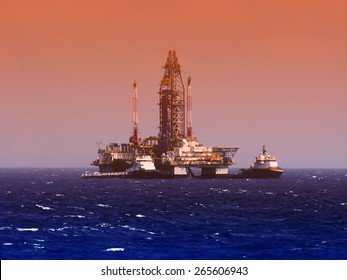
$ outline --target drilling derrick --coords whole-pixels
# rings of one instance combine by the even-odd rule
[[[159,95],[160,118],[159,135],[159,139],[160,151],[164,151],[171,150],[177,141],[185,137],[185,91],[181,73],[181,67],[177,58],[175,49],[171,49],[168,53],[167,61],[164,67],[165,71],[160,84]]]

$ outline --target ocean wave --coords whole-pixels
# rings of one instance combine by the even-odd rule
[[[206,208],[206,206],[204,204],[200,203],[195,203],[196,206],[201,206],[202,208]]]
[[[109,252],[121,252],[125,250],[125,248],[109,248],[102,251]]]
[[[140,214],[138,214],[134,217],[141,218],[145,218],[147,216]]]
[[[271,222],[282,222],[286,220],[283,218],[274,218],[276,219],[271,219]]]
[[[208,239],[212,238],[215,242],[220,242],[221,240],[220,233],[218,232],[215,233],[206,235],[203,236],[207,239]]]
[[[58,228],[54,229],[56,228],[50,228],[47,230],[53,232],[57,231],[61,232],[62,231],[70,228],[71,227],[63,226],[65,227]]]
[[[87,218],[83,215],[66,215],[63,217],[72,218],[77,218],[82,219]]]
[[[240,189],[235,193],[247,193],[247,190],[245,189]]]
[[[89,231],[99,231],[100,229],[94,227],[88,226],[82,226],[82,231],[86,232]]]
[[[35,243],[31,244],[33,245],[34,249],[44,249],[44,246],[41,244]]]
[[[39,230],[38,228],[16,228],[17,231],[28,231],[35,232]]]
[[[95,226],[103,228],[110,227],[111,227],[111,224],[109,223],[100,223]]]
[[[292,196],[297,197],[298,197],[298,194],[291,190],[289,192]]]
[[[128,225],[119,225],[119,227],[127,229],[134,231],[137,231],[140,230],[134,227],[132,227]]]
[[[2,244],[4,245],[2,246],[12,246],[13,244],[14,243],[6,242]]]
[[[141,229],[127,225],[119,225],[119,227],[121,227],[125,229],[127,229],[133,231],[137,231],[146,232],[146,230],[142,229]]]
[[[229,189],[215,188],[210,188],[210,191],[221,193],[228,193],[231,191]]]
[[[53,208],[44,206],[37,204],[35,206],[44,210],[55,210]]]
[[[84,210],[86,209],[82,207],[72,206],[68,206],[65,208],[76,209],[80,210]]]
[[[1,226],[0,228],[0,232],[2,230],[12,230],[12,227],[6,226]]]
[[[95,205],[99,207],[112,208],[112,206],[105,204],[97,204]]]
[[[293,251],[301,251],[304,249],[302,248],[296,247],[289,250]]]

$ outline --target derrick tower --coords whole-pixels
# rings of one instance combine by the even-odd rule
[[[169,49],[166,63],[164,67],[165,70],[164,75],[160,83],[159,96],[159,111],[160,115],[159,134],[159,145],[161,151],[166,151],[172,148],[178,140],[186,136],[185,133],[185,91],[181,73],[181,67],[177,58],[175,49]]]

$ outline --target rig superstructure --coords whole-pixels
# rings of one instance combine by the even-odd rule
[[[201,177],[224,177],[228,176],[228,167],[235,163],[233,158],[239,147],[214,147],[201,145],[193,133],[192,122],[192,97],[191,78],[188,76],[187,89],[188,93],[186,98],[184,84],[181,73],[181,65],[179,64],[175,49],[169,49],[163,77],[160,82],[159,95],[159,131],[158,136],[152,136],[142,139],[139,138],[138,127],[138,94],[137,81],[134,81],[133,86],[132,107],[133,105],[132,120],[132,134],[128,143],[119,144],[117,143],[111,143],[104,149],[99,148],[98,152],[99,157],[91,163],[99,168],[99,173],[114,172],[123,172],[134,164],[136,157],[140,155],[144,155],[151,156],[157,169],[163,177],[186,177],[189,171],[194,175],[192,171],[192,167],[201,169]]]

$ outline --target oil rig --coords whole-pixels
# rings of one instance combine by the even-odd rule
[[[99,174],[115,174],[124,172],[133,165],[139,156],[150,156],[154,163],[156,171],[164,178],[171,178],[186,177],[190,174],[196,177],[207,178],[228,177],[228,167],[236,162],[232,160],[239,147],[217,147],[205,146],[201,144],[193,133],[192,122],[192,80],[188,76],[187,87],[187,95],[181,72],[181,65],[179,64],[175,49],[169,49],[168,55],[164,68],[164,75],[160,82],[159,93],[159,132],[157,136],[150,136],[143,139],[139,138],[138,115],[138,85],[136,80],[133,84],[132,103],[132,134],[129,139],[129,143],[110,143],[104,149],[99,146],[98,153],[98,158],[91,163],[91,164],[99,167]],[[198,169],[197,173],[193,171]]]

